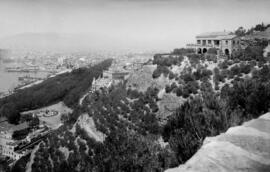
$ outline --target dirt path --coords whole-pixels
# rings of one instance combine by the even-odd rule
[[[30,159],[31,160],[27,163],[26,168],[26,172],[31,172],[32,170],[32,165],[34,161],[36,151],[39,149],[39,143],[34,149],[31,154]]]

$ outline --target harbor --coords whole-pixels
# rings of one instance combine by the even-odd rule
[[[24,72],[28,73],[33,72],[35,73],[39,71],[39,67],[6,67],[5,70],[7,72]]]
[[[0,83],[1,81],[0,88],[0,98],[7,96],[11,94],[16,90],[27,85],[44,79],[50,76],[51,73],[46,71],[43,72],[39,70],[37,70],[34,72],[31,70],[27,69],[27,70],[20,68],[8,67],[12,64],[0,63]]]

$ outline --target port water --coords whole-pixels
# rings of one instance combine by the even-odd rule
[[[28,80],[30,83],[30,79],[32,81],[36,79],[40,79],[45,78],[47,77],[49,73],[47,72],[41,71],[43,72],[38,71],[32,72],[10,72],[6,70],[8,67],[15,64],[6,63],[0,62],[0,93],[6,93],[10,91],[12,91],[21,84],[25,84]]]

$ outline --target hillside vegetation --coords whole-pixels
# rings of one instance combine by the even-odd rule
[[[163,171],[186,161],[198,150],[206,136],[215,136],[231,127],[258,116],[267,111],[270,106],[270,81],[270,66],[267,58],[255,53],[258,50],[251,47],[251,51],[246,48],[243,55],[235,55],[229,60],[217,59],[216,55],[208,54],[199,56],[192,53],[174,54],[174,58],[155,56],[153,63],[158,66],[152,76],[154,80],[158,80],[160,76],[173,80],[172,84],[162,88],[158,88],[153,85],[146,90],[141,92],[122,84],[96,92],[85,98],[81,107],[76,109],[70,117],[66,120],[66,124],[42,143],[41,147],[35,154],[35,158],[32,167],[33,171],[127,171]],[[159,97],[163,89],[166,95],[173,94],[182,98],[182,105],[169,115],[166,123],[161,123],[157,115],[159,111],[159,104],[163,96]],[[97,131],[103,134],[105,138],[102,142],[89,135],[82,125],[76,125],[76,121],[81,114],[86,114],[93,119]],[[262,49],[266,46],[258,40],[256,47]],[[176,69],[177,65],[180,68],[182,63],[188,63],[185,67]],[[48,158],[53,160],[49,163],[42,163]]]
[[[229,127],[239,125],[248,120],[255,118],[268,111],[270,106],[270,69],[269,56],[263,56],[263,51],[267,45],[267,41],[262,39],[254,39],[245,41],[246,48],[233,54],[227,59],[219,59],[213,50],[206,54],[198,55],[189,49],[175,49],[172,53],[155,55],[152,64],[135,73],[128,81],[114,86],[97,91],[85,97],[81,106],[75,107],[73,113],[65,118],[65,124],[40,144],[40,148],[34,153],[35,157],[31,167],[33,172],[46,171],[127,171],[162,171],[187,161],[200,147],[207,136],[214,136],[226,131]],[[81,115],[88,115],[90,122],[78,125],[78,119],[82,119]],[[94,131],[103,136],[101,140],[89,133]],[[169,100],[178,102],[169,108]],[[140,80],[140,74],[142,79],[150,79],[150,83]],[[169,115],[159,116],[165,112],[171,111]],[[147,70],[147,75],[142,71]],[[88,124],[92,126],[83,126]]]
[[[36,152],[34,162],[32,166],[32,171],[87,171],[162,171],[177,164],[175,157],[169,148],[162,147],[158,141],[157,142],[161,128],[156,118],[155,113],[157,110],[156,102],[158,89],[150,88],[143,94],[133,90],[126,90],[123,85],[119,85],[114,88],[94,93],[84,101],[83,106],[80,112],[74,112],[78,115],[87,113],[95,123],[96,129],[101,132],[106,136],[105,140],[101,142],[89,136],[84,129],[77,125],[73,126],[74,122],[74,118],[67,120],[64,126],[42,143],[41,148]],[[43,163],[49,156],[52,160],[52,163]],[[69,153],[65,155],[60,149],[64,147]],[[69,129],[73,127],[77,128],[73,132]],[[77,116],[73,114],[72,117]]]

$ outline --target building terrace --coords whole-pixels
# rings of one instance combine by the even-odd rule
[[[227,55],[231,55],[233,51],[236,51],[240,49],[240,38],[230,32],[211,32],[209,33],[204,33],[196,36],[196,44],[187,44],[187,48],[191,48],[195,50],[197,52],[195,53],[201,54],[206,53],[210,48],[214,48],[218,50],[218,53]]]

